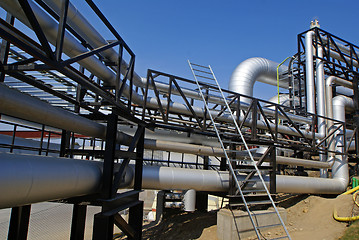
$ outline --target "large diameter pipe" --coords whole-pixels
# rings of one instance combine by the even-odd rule
[[[105,84],[113,85],[116,78],[113,72],[111,71],[97,59],[94,56],[81,61],[80,64],[87,68],[91,72],[107,83]],[[36,5],[31,1],[29,1],[34,12],[47,37],[53,44],[56,40],[58,26],[56,22]],[[66,33],[64,40],[64,52],[71,57],[87,51],[80,43],[73,38],[70,34]],[[31,27],[20,6],[16,1],[5,0],[0,2],[0,5],[6,10],[19,19],[25,24]],[[169,111],[175,113],[191,115],[191,113],[185,104],[175,103],[170,103]],[[133,102],[142,106],[144,102],[143,96],[138,95],[137,93],[132,93],[132,100]],[[157,99],[149,97],[147,100],[147,107],[149,108],[158,109],[158,104]],[[264,60],[271,66],[267,66],[267,72],[262,75],[263,79],[267,79],[263,76],[269,75],[273,75],[273,68],[275,64],[268,60]],[[279,126],[279,131],[285,130],[284,134],[289,134],[293,133],[296,134],[294,129],[290,129],[290,127]],[[203,116],[205,111],[199,107],[195,112],[200,116]],[[267,127],[263,121],[263,124],[259,124],[258,127],[266,129]],[[167,101],[161,100],[163,107],[167,107]],[[128,85],[123,93],[128,95]],[[228,117],[223,119],[228,122],[232,119]],[[308,138],[313,135],[308,134]],[[250,123],[246,124],[250,126]]]
[[[38,202],[54,200],[86,195],[96,193],[100,191],[102,175],[102,162],[83,160],[31,155],[25,155],[6,153],[0,152],[0,192],[3,193],[0,199],[0,208],[5,208],[24,205]],[[143,165],[143,189],[193,189],[201,191],[221,191],[228,190],[229,184],[228,172],[220,172],[204,170],[184,169],[164,167],[149,166]],[[134,166],[130,165],[126,170],[125,174],[125,178],[121,185],[123,187],[133,186]],[[115,168],[119,167],[118,163]]]
[[[49,104],[33,97],[24,94],[16,90],[11,89],[4,84],[0,84],[0,112],[12,116],[40,123],[62,129],[68,130],[88,136],[97,137],[103,139],[106,137],[106,128],[105,126],[90,120],[76,115],[66,110],[52,106]],[[178,143],[174,142],[170,144],[166,141],[146,139],[145,142],[145,148],[149,149],[171,151],[195,154],[210,156],[217,156],[223,154],[222,149],[205,146],[186,144]],[[122,133],[118,133],[118,140],[123,144],[129,144],[131,137]],[[279,131],[295,134],[295,129],[285,129],[281,126],[278,127]],[[267,127],[264,121],[260,121],[257,125],[261,128],[265,128]],[[250,120],[247,120],[246,124],[250,124]],[[306,134],[311,137],[307,132]],[[200,110],[194,107],[198,111]]]
[[[279,64],[264,58],[257,57],[253,58],[250,58],[240,63],[233,72],[229,84],[229,90],[248,96],[253,96],[253,87],[255,82],[258,81],[265,83],[277,85],[277,74],[276,69]],[[288,88],[288,81],[281,80],[278,85],[283,88]],[[283,72],[287,70],[287,66],[281,65],[278,72]],[[242,101],[249,103],[251,99],[245,99]]]
[[[314,114],[315,112],[315,93],[314,89],[315,89],[314,79],[314,75],[313,52],[313,47],[312,45],[314,32],[312,31],[308,31],[305,36],[305,45],[306,49],[305,53],[306,63],[306,92],[307,102],[306,100],[307,107],[307,111]]]
[[[61,108],[54,107],[47,103],[33,97],[24,94],[14,89],[9,88],[4,84],[0,82],[0,112],[12,116],[40,123],[62,129],[68,130],[88,136],[97,137],[102,139],[106,139],[106,126],[77,115]],[[222,156],[224,151],[220,148],[174,142],[165,141],[150,139],[146,139],[144,144],[146,149],[161,150],[186,153],[210,156]],[[117,139],[123,144],[129,144],[131,137],[123,133],[119,133]]]
[[[106,127],[88,119],[79,116],[61,108],[54,107],[47,103],[33,97],[24,94],[14,89],[9,88],[4,83],[0,83],[0,112],[12,116],[36,122],[41,123],[61,129],[65,129],[88,136],[96,137],[104,139],[106,134]]]
[[[2,193],[0,199],[0,208],[4,208],[45,201],[67,198],[95,193],[99,190],[102,174],[99,166],[90,161],[84,161],[62,158],[58,158],[39,156],[12,154],[0,152],[0,192]]]
[[[333,99],[333,108],[334,118],[340,121],[345,122],[346,118],[345,119],[346,109],[353,110],[354,108],[354,103],[353,99],[343,96],[338,96]],[[332,176],[336,179],[340,179],[348,184],[349,180],[348,171],[349,171],[348,166],[347,155],[336,154],[334,161],[332,169]],[[346,139],[344,137],[344,127],[341,127],[338,133],[335,134],[335,142],[333,143],[335,146],[335,151],[341,153],[345,153],[344,148]]]
[[[0,208],[5,208],[29,204],[39,202],[80,196],[99,192],[100,188],[102,172],[102,162],[41,156],[12,154],[0,152],[0,192],[4,193],[0,199]],[[143,165],[143,178],[142,183],[143,189],[156,189],[160,190],[177,189],[183,190],[192,189],[199,191],[210,191],[227,192],[229,189],[229,173],[226,171],[222,171],[191,169],[175,168]],[[295,193],[338,194],[345,190],[347,183],[345,178],[323,179],[306,177],[284,176],[279,175],[277,178],[277,191],[285,193]],[[130,165],[126,172],[124,181],[120,186],[127,187],[133,186],[134,166]],[[263,188],[262,183],[258,181],[249,187],[255,189],[259,189]],[[243,181],[246,176],[241,174],[238,181]],[[264,177],[266,184],[268,184],[268,177]]]
[[[332,87],[334,83],[349,88],[353,88],[352,83],[344,79],[338,77],[332,76],[331,76],[326,79],[325,83],[326,91],[325,89],[326,97],[326,109],[327,117],[331,119],[335,118],[334,117],[333,106],[333,96]],[[338,105],[342,107],[338,107],[340,112],[345,111],[345,107],[350,107],[350,105],[349,100],[345,99],[344,98],[341,104],[340,101],[335,104]],[[328,140],[328,146],[330,151],[334,151],[335,149],[334,141],[334,137],[330,137]],[[332,120],[328,120],[327,122],[327,126],[328,132],[329,133],[334,130],[333,127],[334,124]],[[334,157],[334,153],[329,153],[329,157],[332,158]],[[340,96],[337,101],[343,97]],[[343,119],[342,113],[341,115],[341,119]],[[344,102],[346,102],[349,104],[344,104]],[[344,120],[345,122],[345,117]]]

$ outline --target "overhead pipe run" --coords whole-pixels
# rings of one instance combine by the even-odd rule
[[[95,57],[90,57],[78,62],[97,76],[107,84],[113,85],[116,79],[115,74],[104,65]],[[54,44],[56,40],[57,29],[58,27],[56,22],[36,5],[29,1],[39,22],[44,28],[44,33],[47,34],[48,39]],[[64,52],[68,55],[72,57],[87,51],[80,43],[73,38],[70,34],[66,33],[64,41]],[[0,5],[6,10],[30,27],[31,27],[27,19],[24,15],[20,6],[16,1],[5,0],[0,2]],[[262,62],[267,63],[266,66],[260,66],[259,69],[267,69],[258,77],[264,81],[270,82],[274,80],[264,76],[273,76],[273,68],[276,69],[276,66],[274,62],[264,59],[258,58]],[[180,103],[170,102],[169,111],[174,113],[191,115],[191,112],[186,105]],[[293,134],[299,136],[301,135],[293,128],[280,125],[277,131],[287,134]],[[148,97],[146,102],[148,108],[158,109],[158,103],[156,98]],[[137,104],[143,106],[144,102],[143,96],[138,95],[135,91],[132,94],[132,101]],[[202,116],[203,118],[205,111],[201,108],[193,107],[197,115]],[[301,117],[289,114],[295,120],[301,122],[312,121]],[[267,129],[266,123],[263,121],[258,124],[258,128]],[[165,109],[167,106],[167,100],[161,100],[161,104]],[[230,120],[229,116],[223,116],[220,118],[224,121],[228,121]],[[128,96],[129,92],[128,86],[126,86],[124,94]],[[303,132],[308,138],[312,137],[312,133]],[[270,114],[274,114],[274,111],[268,110],[263,110]],[[251,121],[246,121],[245,125],[250,126]],[[274,79],[276,82],[276,72],[274,69],[275,75]],[[323,136],[316,135],[317,139]],[[133,76],[137,78],[138,74]],[[288,86],[288,84],[284,84],[283,86]]]
[[[90,194],[98,192],[101,184],[101,162],[0,153],[0,191],[8,193],[0,199],[0,208],[23,205],[43,201],[53,200]],[[55,107],[0,84],[0,108],[2,113],[94,137],[105,139],[106,126],[100,124]],[[155,166],[143,166],[143,189],[175,189],[205,191],[228,191],[229,185],[229,177],[228,172],[191,169],[172,168]],[[308,160],[277,157],[277,163],[282,163],[326,169],[332,167],[332,179],[328,179],[288,176],[277,176],[277,191],[292,193],[317,193],[335,194],[343,192],[349,182],[347,156],[339,154],[331,154],[328,162],[319,162]],[[277,84],[277,76],[276,69],[278,64],[263,58],[251,58],[241,63],[233,72],[230,83],[230,89],[245,95],[252,96],[254,83],[260,81],[270,84]],[[329,117],[345,122],[345,108],[353,108],[353,100],[343,96],[338,96],[333,99],[331,93],[331,83],[335,82],[351,87],[345,80],[328,78],[326,82],[326,114],[323,93],[318,91],[318,113],[321,111]],[[207,146],[201,146],[184,143],[163,141],[154,139],[146,139],[144,144],[147,149],[163,150],[200,155],[215,156],[223,156],[223,149]],[[315,113],[315,92],[313,50],[313,31],[309,31],[306,35],[307,110],[311,113]],[[70,4],[69,24],[82,34],[91,38],[94,45],[103,45],[108,43],[104,39],[98,38],[96,30],[78,13],[72,13],[74,7]],[[113,71],[108,68],[98,59],[93,56],[78,62],[108,85],[114,85],[116,77]],[[54,44],[56,40],[58,24],[33,2],[29,2],[36,16],[50,42]],[[64,51],[68,56],[72,57],[87,51],[73,36],[66,32],[64,44]],[[26,25],[30,25],[17,1],[3,0],[0,5]],[[343,154],[344,137],[336,133],[329,143],[329,148]],[[190,110],[182,103],[170,103],[169,110],[175,113],[191,115]],[[317,88],[323,85],[322,62],[317,59]],[[130,186],[133,181],[133,170],[131,166],[127,169],[123,186]],[[277,132],[300,136],[295,129],[280,125]],[[117,52],[111,48],[101,54],[110,59],[117,59]],[[147,101],[147,108],[158,108],[157,99],[149,97]],[[144,102],[143,96],[133,93],[133,102],[142,106]],[[132,137],[119,132],[118,137],[120,142],[130,142]],[[45,0],[48,4],[59,11],[59,1]],[[194,106],[193,109],[198,116],[203,117],[205,113],[204,109]],[[138,75],[134,74],[134,83],[142,87],[144,82]],[[258,121],[257,128],[268,129],[265,121]],[[315,134],[314,138],[323,138],[326,134],[322,127],[319,134]],[[252,120],[241,117],[240,121],[245,121],[245,126],[250,126]],[[258,181],[249,186],[258,189],[263,188]],[[288,88],[288,80],[279,81],[280,86]],[[217,118],[222,121],[229,121],[229,116],[223,115]],[[193,96],[199,95],[187,88],[186,93]],[[307,138],[312,138],[314,133],[302,132]],[[160,87],[167,90],[170,86],[158,83]],[[287,70],[286,66],[282,66],[278,69],[282,72]],[[328,120],[328,128],[332,128],[333,123]],[[128,95],[128,85],[123,93]],[[167,107],[167,101],[163,101],[162,106]],[[245,176],[240,175],[239,180],[243,180]],[[271,124],[274,130],[276,125]],[[213,101],[219,100],[213,97]],[[124,62],[123,68],[127,66]]]

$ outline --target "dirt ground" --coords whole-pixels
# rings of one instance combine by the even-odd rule
[[[353,200],[351,195],[338,196],[337,198],[326,198],[317,196],[297,195],[292,196],[284,196],[284,201],[280,201],[279,206],[283,207],[287,209],[287,227],[293,240],[299,240],[317,239],[322,240],[335,240],[340,238],[349,224],[338,222],[333,219],[333,210],[336,205],[339,216],[351,216],[354,210],[356,215],[358,210],[354,208]],[[216,212],[202,213],[198,212],[192,213],[183,213],[177,213],[169,214],[165,219],[155,226],[146,229],[143,235],[143,239],[159,240],[164,239],[168,240],[183,239],[217,240]],[[262,232],[263,236],[267,238],[273,238],[281,236],[281,230],[272,230],[266,232]]]

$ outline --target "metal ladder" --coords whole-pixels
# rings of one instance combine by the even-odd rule
[[[255,160],[254,159],[252,154],[240,129],[235,117],[223,92],[209,64],[208,67],[192,63],[188,60],[189,65],[197,85],[199,93],[204,103],[207,112],[213,125],[213,128],[216,133],[219,142],[223,150],[228,166],[231,175],[236,188],[236,195],[240,196],[258,239],[264,239],[261,236],[260,229],[268,227],[281,226],[285,232],[285,236],[272,239],[291,239],[288,231],[282,219],[270,193],[267,187]],[[230,156],[233,151],[226,148],[222,139],[223,134],[218,130],[220,124],[215,122],[215,118],[212,114],[211,110],[209,107],[203,92],[201,85],[209,86],[220,93],[223,100],[225,110],[231,117],[233,121],[233,124],[240,137],[242,143],[247,151],[250,158],[249,162],[253,168],[253,172],[247,176],[244,180],[239,180],[237,175],[238,171],[232,167],[232,163],[238,159],[231,159]],[[272,225],[259,226],[255,220],[256,214],[249,209],[249,202],[246,198],[246,194],[243,190],[243,187],[249,183],[247,182],[254,181],[250,178],[256,173],[264,189],[264,191],[274,209],[280,223]],[[201,82],[197,79],[202,79],[206,82]]]

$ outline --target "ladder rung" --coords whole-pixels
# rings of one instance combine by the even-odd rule
[[[255,228],[260,229],[272,227],[282,226],[282,224],[278,223],[279,224],[274,224],[263,226],[258,226]]]
[[[243,142],[235,141],[231,140],[233,141],[226,140],[222,140],[223,143],[235,144],[239,144],[237,145],[242,144],[243,144]]]
[[[268,200],[264,200],[260,201],[246,201],[246,204],[249,205],[267,205],[272,204],[272,202]],[[245,205],[244,203],[233,203],[229,205],[236,207],[237,207]]]
[[[276,212],[274,211],[266,211],[258,213],[256,211],[255,215],[263,215],[272,214],[276,214]]]
[[[262,200],[258,201],[248,201],[247,204],[252,205],[264,205],[271,204],[273,203],[269,200]]]
[[[251,170],[255,171],[256,170],[254,166],[255,165],[237,165],[236,168],[237,166],[236,170]],[[271,170],[274,168],[271,166],[266,166],[260,165],[262,166],[257,166],[258,170]]]
[[[243,159],[228,159],[232,162],[239,162],[248,163],[252,163],[252,160],[247,159],[249,160]],[[249,166],[251,166],[250,164]]]
[[[237,150],[227,149],[224,151],[232,153],[240,153],[245,151],[242,150]],[[244,157],[244,156],[243,155],[243,157]]]
[[[256,172],[256,169],[252,168],[254,169],[235,169],[236,172],[248,173],[252,172]],[[269,172],[273,169],[259,169],[259,171],[269,171]]]
[[[214,81],[215,81],[215,79],[204,76],[195,74],[196,77],[199,77],[207,79]]]
[[[210,72],[208,72],[197,69],[193,68],[193,71],[196,71],[208,74],[213,74]]]
[[[264,190],[257,189],[254,189],[250,190],[242,190],[242,193],[246,194],[247,193],[265,193],[267,192],[263,189]]]
[[[284,237],[272,238],[268,240],[273,240],[286,239],[291,239],[287,236],[282,236]]]
[[[227,132],[220,132],[224,135],[233,136],[241,136],[237,133]]]
[[[193,65],[204,68],[211,69],[209,67],[200,65],[199,64],[191,63],[189,64]]]
[[[245,181],[244,180],[239,182],[245,183],[243,182],[256,182],[260,180],[251,179],[249,179]]]

